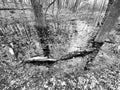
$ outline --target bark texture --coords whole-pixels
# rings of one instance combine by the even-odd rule
[[[95,40],[97,42],[101,42],[105,41],[105,40],[107,37],[109,32],[113,29],[116,22],[117,21],[120,14],[120,0],[115,0],[115,1],[112,6],[111,6],[107,16],[106,15],[106,19],[102,27],[101,27],[99,32]]]
[[[48,41],[49,36],[48,27],[46,26],[45,19],[42,9],[42,5],[40,4],[40,0],[31,0],[32,5],[35,17],[35,21],[36,21],[35,27],[37,31],[38,35],[39,36],[41,45],[42,45],[43,51],[44,56],[48,56],[49,57],[50,52],[49,48]]]

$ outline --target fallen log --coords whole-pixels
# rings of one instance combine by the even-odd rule
[[[57,59],[53,59],[45,57],[35,56],[37,57],[33,57],[26,60],[21,63],[25,65],[26,64],[30,64],[38,66],[45,66],[49,68],[52,66],[53,66],[53,63],[54,65],[57,61]]]
[[[92,42],[93,46],[91,47],[94,49],[85,50],[81,51],[77,51],[71,52],[67,54],[62,56],[61,58],[57,59],[49,58],[45,57],[35,56],[24,61],[25,64],[31,64],[41,66],[51,67],[52,66],[60,61],[67,61],[73,59],[71,58],[84,57],[88,55],[92,54],[95,56],[91,59],[95,59],[94,58],[97,54],[100,48],[103,44],[103,43]]]
[[[41,61],[57,61],[57,59],[54,59],[45,57],[35,56],[37,57],[33,57],[26,60],[30,61],[34,61],[32,60]]]
[[[86,51],[80,51],[72,52],[63,56],[59,59],[55,59],[44,57],[36,56],[38,57],[33,57],[28,59],[23,62],[25,64],[31,64],[39,66],[43,66],[50,67],[54,65],[54,64],[60,62],[58,61],[62,61],[71,60],[72,58],[81,57],[85,57],[85,56],[93,53],[97,50],[96,49],[94,50],[88,51],[84,50]]]

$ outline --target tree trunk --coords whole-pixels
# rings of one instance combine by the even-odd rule
[[[39,36],[41,45],[43,49],[43,52],[44,56],[50,57],[49,56],[50,52],[48,43],[49,35],[48,27],[46,26],[45,19],[42,9],[42,5],[40,4],[40,0],[31,0],[31,2],[33,9],[35,17],[35,21],[36,21],[35,27],[37,31],[38,35]]]
[[[120,16],[120,0],[115,0],[112,6],[111,6],[109,11],[108,12],[108,16],[107,14],[106,18],[105,22],[104,22],[102,27],[101,27],[99,32],[95,40],[97,42],[104,42],[107,37],[107,36],[111,30],[113,27],[114,29],[114,26],[116,22],[117,21],[119,16]],[[108,1],[110,2],[112,0]]]

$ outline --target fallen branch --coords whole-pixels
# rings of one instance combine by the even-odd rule
[[[91,51],[87,51],[75,52],[70,53],[66,55],[65,55],[59,59],[52,59],[44,57],[38,57],[40,56],[36,57],[30,58],[25,61],[24,60],[24,64],[31,64],[39,66],[45,66],[50,68],[52,66],[56,63],[58,63],[58,61],[62,61],[66,60],[64,61],[69,60],[75,57],[75,58],[78,57],[85,57],[85,56],[90,54],[94,52],[94,50]]]
[[[77,51],[69,53],[63,56],[59,59],[56,59],[44,57],[36,56],[28,59],[22,62],[25,64],[31,64],[41,66],[45,66],[50,68],[50,67],[59,62],[62,61],[70,60],[70,59],[78,57],[84,57],[88,55],[93,55],[91,54],[95,55],[90,59],[90,61],[87,62],[86,65],[87,67],[89,64],[89,62],[91,62],[93,59],[94,61],[94,59],[99,51],[99,50],[103,44],[104,43],[94,42],[93,40],[92,44],[93,44],[92,48],[94,49],[91,50]]]
[[[78,57],[85,57],[85,56],[90,54],[94,52],[94,50],[90,51],[87,51],[86,50],[82,51],[72,52],[68,54],[61,57],[60,60],[66,60]]]
[[[51,58],[36,56],[38,57],[33,57],[26,60],[21,63],[26,64],[30,64],[40,66],[45,66],[49,68],[52,66],[54,65],[52,64],[54,64],[58,61],[55,59],[49,59]]]
[[[41,61],[57,61],[57,59],[53,59],[45,57],[36,56],[36,57],[29,58],[28,61],[34,61],[32,60]]]
[[[15,8],[0,8],[0,10],[32,10],[32,8],[21,8],[23,9]]]

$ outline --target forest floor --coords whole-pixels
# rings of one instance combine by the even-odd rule
[[[5,52],[2,47],[1,49],[1,53],[0,72],[0,89],[3,90],[119,90],[120,88],[120,60],[119,62],[120,56],[120,38],[119,32],[120,34],[119,27],[120,26],[116,26],[116,28],[110,32],[109,37],[108,35],[107,41],[103,43],[103,45],[99,48],[98,52],[92,53],[87,55],[83,57],[74,57],[70,59],[66,60],[59,61],[51,66],[50,67],[33,65],[34,64],[18,64],[22,62],[16,61],[11,61],[12,59],[8,60],[10,59],[5,55]],[[88,63],[86,62],[89,61]]]

